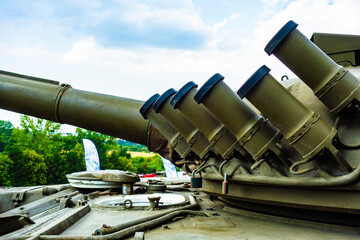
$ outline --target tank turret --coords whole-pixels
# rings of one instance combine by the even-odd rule
[[[198,88],[197,83],[189,82],[177,91],[171,88],[161,95],[157,93],[146,101],[141,101],[77,90],[68,85],[53,81],[0,71],[0,104],[1,108],[58,122],[70,124],[146,145],[176,163],[189,162],[192,166],[185,169],[195,177],[202,179],[202,191],[214,196],[233,206],[284,216],[360,227],[360,205],[353,199],[360,199],[360,110],[359,37],[353,36],[337,35],[327,35],[315,34],[312,39],[315,43],[308,39],[298,30],[295,22],[289,21],[269,42],[265,49],[268,55],[274,55],[299,77],[279,82],[270,73],[270,68],[263,65],[235,92],[225,82],[225,77],[217,73]],[[329,47],[326,41],[341,43],[337,48]],[[152,133],[156,130],[164,141],[157,141]],[[316,46],[316,41],[321,43],[320,47]],[[335,55],[329,57],[329,52]]]

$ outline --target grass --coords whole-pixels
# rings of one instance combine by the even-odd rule
[[[132,158],[135,157],[152,157],[156,155],[155,153],[138,152],[137,152],[129,151],[128,154],[129,152]]]

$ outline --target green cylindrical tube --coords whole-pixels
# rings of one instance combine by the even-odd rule
[[[360,101],[360,81],[351,73],[337,64],[319,48],[296,29],[297,24],[290,20],[271,40],[266,47],[265,50],[269,55],[273,54],[281,61],[312,89],[316,96],[333,112],[339,112],[353,100]]]
[[[117,137],[145,145],[147,144],[147,129],[148,121],[144,120],[138,111],[144,102],[136,100],[73,89],[70,85],[61,84],[55,81],[31,77],[8,72],[0,71],[0,108],[57,122],[69,124]]]
[[[223,124],[216,119],[215,116],[208,111],[205,106],[197,104],[194,100],[194,97],[197,92],[196,87],[198,86],[193,82],[189,82],[180,89],[174,96],[171,101],[171,104],[174,109],[178,109],[200,130],[213,146],[216,151],[225,159],[229,158],[233,155],[234,151],[242,152],[244,153],[235,136],[225,128]]]
[[[215,152],[209,142],[206,138],[180,111],[174,110],[170,104],[171,98],[176,92],[174,89],[168,89],[165,93],[161,95],[159,99],[154,103],[153,108],[157,114],[158,112],[165,117],[176,129],[185,139],[190,146],[193,151],[201,158],[206,158],[211,152]]]
[[[265,116],[279,129],[290,142],[294,148],[306,158],[312,157],[313,156],[323,149],[325,142],[331,145],[331,139],[335,136],[336,130],[328,125],[319,115],[309,110],[269,74],[270,69],[264,65],[255,72],[244,84],[239,90],[238,93],[241,98],[245,97]]]
[[[279,131],[268,123],[264,118],[259,115],[240,99],[232,89],[221,80],[225,79],[219,74],[215,74],[202,86],[194,97],[196,102],[204,104],[207,109],[216,116],[216,118],[228,128],[235,136],[243,148],[252,155],[254,159],[258,159],[271,148],[275,148],[275,142],[280,138]]]
[[[239,139],[257,122],[262,118],[237,96],[235,92],[223,81],[224,78],[220,74],[216,74],[208,80],[201,88],[198,92],[195,99],[197,103],[201,103],[205,105],[207,109],[211,112]],[[203,89],[208,91],[202,95]]]
[[[186,158],[187,155],[191,152],[191,148],[182,136],[161,114],[157,114],[152,108],[153,104],[157,101],[160,96],[159,94],[155,94],[146,101],[140,110],[141,115],[146,119],[149,119],[156,129],[158,129],[161,134],[168,140],[171,145],[182,158]]]

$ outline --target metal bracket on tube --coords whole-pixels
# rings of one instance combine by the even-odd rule
[[[293,144],[305,134],[312,126],[315,123],[320,119],[320,116],[314,113],[313,113],[303,125],[302,127],[298,128],[296,132],[292,134],[293,135],[289,138],[290,140],[290,144]]]
[[[342,67],[340,69],[328,82],[315,92],[314,91],[315,95],[319,98],[322,98],[340,79],[348,72],[348,70]]]
[[[54,103],[54,108],[53,106],[54,112],[53,110],[54,114],[55,121],[60,123],[60,120],[58,110],[60,101],[62,96],[67,89],[72,88],[71,85],[67,84],[62,84],[56,96]]]
[[[239,142],[242,146],[244,144],[249,140],[250,140],[252,136],[256,133],[265,122],[267,122],[267,120],[262,117],[249,129],[248,130],[239,140]]]

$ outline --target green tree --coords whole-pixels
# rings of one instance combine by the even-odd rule
[[[158,155],[156,155],[152,157],[136,157],[132,158],[134,166],[137,168],[139,174],[140,173],[144,174],[147,173],[154,173],[160,171],[164,171],[164,169],[161,157]]]
[[[21,116],[19,128],[14,128],[10,122],[0,121],[0,184],[6,186],[16,186],[25,185],[67,183],[66,174],[86,170],[82,138],[90,139],[95,145],[99,154],[101,169],[116,169],[134,172],[149,173],[163,170],[162,162],[160,156],[156,156],[148,158],[140,157],[132,158],[128,150],[137,151],[147,151],[145,146],[122,140],[116,140],[116,138],[95,132],[78,128],[75,135],[61,135],[60,130],[60,124],[44,120],[31,118],[27,116]]]
[[[48,169],[47,179],[49,184],[63,183],[67,182],[66,176],[67,170],[69,165],[66,159],[66,152],[62,150],[64,150],[64,142],[61,141],[60,124],[40,119],[36,119],[36,121],[27,116],[22,116],[20,122],[21,126],[24,130],[30,134],[26,135],[32,139],[31,144],[26,148],[35,150],[39,154],[43,155]]]
[[[13,165],[13,162],[7,155],[3,154],[0,153],[0,186],[12,186],[11,169]]]
[[[118,152],[119,156],[122,156],[129,159],[131,158],[131,154],[128,152],[128,148],[127,147],[119,146],[118,147]]]
[[[129,147],[129,151],[138,152],[149,152],[148,148],[145,146],[137,144],[136,146],[135,144]]]
[[[66,158],[66,153],[63,149],[65,143],[61,141],[60,124],[40,119],[32,119],[28,116],[21,116],[20,123],[21,128],[17,128],[13,129],[10,139],[10,145],[5,148],[5,151],[13,161],[15,166],[13,174],[18,176],[22,176],[20,164],[23,164],[24,158],[26,157],[30,160],[34,159],[35,162],[40,164],[39,159],[44,159],[47,169],[46,182],[49,184],[63,183],[67,182],[66,176],[68,165]],[[13,178],[16,185],[25,185],[34,184],[34,181],[27,183],[23,181],[21,183]],[[35,152],[27,152],[26,150],[31,150]],[[37,169],[37,166],[32,166],[36,169]]]
[[[155,172],[164,171],[163,162],[160,156],[156,154],[156,155],[150,158],[148,158],[148,168],[150,171],[151,172]]]
[[[27,186],[43,184],[47,184],[46,172],[47,174],[47,167],[43,156],[37,153],[33,150],[25,149],[27,150],[22,151],[17,148],[11,148],[9,152],[10,152],[9,156],[13,162],[12,166],[10,168],[11,185],[16,186]]]
[[[67,170],[67,173],[72,173],[74,172],[85,171],[86,169],[84,154],[84,151],[82,143],[77,136],[69,134],[68,134],[64,136],[61,136],[61,141],[64,143],[63,148],[63,152],[66,156],[66,160],[69,166]]]
[[[86,171],[85,159],[83,147],[81,143],[76,143],[76,144],[72,149],[67,152],[67,154],[66,158],[69,165],[68,171],[67,172],[69,173],[82,171]]]
[[[135,172],[136,173],[137,172],[137,168],[134,165],[132,159],[122,155],[124,154],[120,151],[110,151],[108,154],[108,160],[110,168],[111,169],[115,169],[123,171]]]
[[[11,135],[13,126],[11,123],[12,122],[0,120],[0,152],[2,152],[4,151],[6,146],[9,144],[9,140]]]
[[[69,151],[75,148],[77,144],[82,143],[76,135],[74,135],[67,133],[69,134],[63,135],[62,134],[61,141],[64,142],[64,149],[65,151]]]

